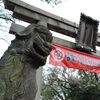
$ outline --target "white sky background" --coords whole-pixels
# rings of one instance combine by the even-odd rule
[[[42,9],[49,12],[62,17],[69,20],[74,22],[79,23],[80,15],[81,12],[85,13],[86,15],[90,16],[95,19],[100,20],[100,16],[99,12],[100,6],[100,0],[62,0],[63,2],[52,8],[50,5],[39,0],[21,0],[28,3],[32,5]]]
[[[100,0],[61,0],[63,1],[62,3],[57,5],[54,7],[52,7],[48,4],[39,0],[20,0],[26,2],[34,6],[49,12],[64,18],[71,21],[76,23],[79,24],[80,18],[80,14],[81,12],[88,16],[90,16],[94,19],[100,20],[100,16],[99,12],[100,8]],[[4,40],[0,40],[0,56],[2,55],[1,53],[6,50],[9,44],[7,44]],[[14,37],[10,35],[6,36],[7,38],[8,36],[9,40],[12,40]],[[100,31],[100,26],[98,31],[99,33]],[[5,37],[5,33],[4,36]]]
[[[42,9],[49,12],[64,18],[73,22],[76,22],[78,25],[80,18],[80,14],[81,12],[86,14],[86,15],[90,16],[94,19],[100,20],[100,16],[99,12],[100,6],[100,0],[61,0],[63,1],[62,3],[57,5],[53,8],[48,4],[43,2],[39,0],[21,0],[28,3],[32,5]]]

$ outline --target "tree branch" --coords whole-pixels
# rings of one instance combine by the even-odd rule
[[[2,39],[3,40],[10,45],[11,44],[7,41],[5,40],[7,39],[1,38],[0,39]]]
[[[97,80],[98,82],[98,77],[97,73],[94,73],[96,81]]]
[[[88,82],[89,80],[89,78],[85,71],[83,71],[83,72],[87,79]]]
[[[60,92],[57,92],[50,84],[50,88],[54,90],[52,91],[55,91],[60,99],[64,100],[63,97],[58,93]]]
[[[72,88],[69,88],[65,86],[62,84],[60,85],[66,89],[68,89],[72,90]]]
[[[11,19],[6,17],[2,17],[0,16],[1,19],[8,20],[14,23],[16,22]]]

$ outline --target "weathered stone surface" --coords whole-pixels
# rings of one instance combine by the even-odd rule
[[[2,58],[0,60],[0,100],[34,100],[36,95],[37,90],[36,77],[36,69],[45,64],[47,56],[48,56],[52,48],[52,45],[50,44],[52,41],[52,35],[49,30],[44,27],[44,26],[33,24],[31,24],[21,32],[17,33],[16,34],[16,39],[12,41],[12,42],[8,49],[4,54]]]

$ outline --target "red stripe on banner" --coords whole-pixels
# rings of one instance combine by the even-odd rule
[[[51,44],[53,45],[53,48],[51,52],[50,53],[49,63],[54,65],[59,66],[71,68],[82,70],[91,72],[100,73],[100,57],[98,57],[88,54],[78,51],[68,48],[55,44]]]

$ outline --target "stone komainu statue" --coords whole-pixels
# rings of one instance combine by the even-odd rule
[[[35,24],[31,24],[21,32],[20,33],[16,33],[16,38],[12,41],[10,47],[9,45],[8,49],[1,58],[0,61],[0,100],[34,100],[37,91],[36,76],[36,69],[45,64],[47,57],[52,49],[52,45],[50,44],[52,41],[52,35],[49,30],[45,27],[40,25]]]

